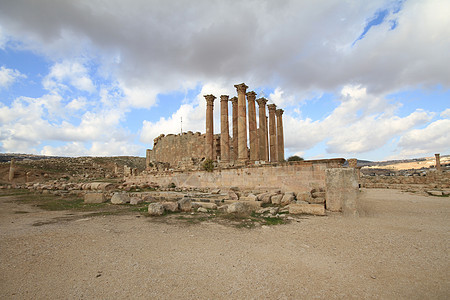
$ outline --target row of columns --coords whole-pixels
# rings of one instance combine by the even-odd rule
[[[282,115],[284,111],[281,109],[277,109],[275,104],[267,105],[269,113],[269,117],[266,116],[266,109],[267,99],[263,98],[256,99],[256,94],[254,91],[246,92],[248,87],[243,83],[235,85],[238,96],[230,99],[228,95],[223,95],[220,97],[221,131],[221,162],[235,161],[243,163],[249,160],[252,162],[261,161],[280,162],[284,160],[284,139]],[[205,150],[206,158],[214,160],[213,135],[213,107],[216,97],[210,94],[204,96],[207,102],[206,115],[206,143]],[[228,112],[228,102],[232,103],[233,152],[230,154],[230,142]],[[250,157],[248,156],[247,145],[247,106],[248,108],[248,130],[250,149]],[[259,111],[259,129],[257,126],[255,100],[258,105]]]

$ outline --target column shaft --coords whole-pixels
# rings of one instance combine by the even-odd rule
[[[267,106],[269,111],[269,132],[270,152],[270,162],[276,162],[278,161],[277,148],[277,136],[276,125],[275,114],[276,106],[275,104],[271,104]]]
[[[259,128],[258,132],[259,154],[259,160],[263,161],[267,161],[266,158],[267,140],[266,135],[267,137],[266,114],[266,108],[265,108],[267,101],[268,100],[264,98],[260,98],[256,100],[259,106]]]
[[[265,161],[268,162],[269,162],[269,137],[268,130],[269,126],[268,121],[268,116],[266,116],[265,119],[265,129],[264,136],[266,141],[265,144],[266,148],[265,153],[266,154]]]
[[[247,86],[243,83],[241,84],[235,85],[238,95],[238,161],[243,162],[248,161],[247,140],[246,114],[246,104],[245,97]]]
[[[220,99],[221,103],[221,143],[220,141],[221,149],[221,161],[225,162],[229,162],[230,158],[230,154],[229,131],[228,110],[228,106],[229,96],[227,95],[221,95]]]
[[[278,109],[276,110],[277,124],[277,146],[278,162],[280,162],[284,161],[284,139],[283,126],[282,115],[284,111],[282,109]]]
[[[203,96],[205,97],[207,103],[206,112],[206,136],[205,151],[205,155],[206,159],[216,160],[215,159],[214,155],[213,142],[213,111],[214,99],[217,98],[213,95],[207,95]]]
[[[233,133],[233,141],[232,139],[233,146],[232,159],[233,161],[237,161],[238,157],[238,100],[237,96],[230,99],[230,100],[232,104],[232,121],[233,129],[232,127]]]
[[[249,136],[250,144],[250,161],[254,163],[255,161],[259,160],[258,137],[257,133],[256,110],[255,105],[256,93],[253,91],[247,93],[248,109]]]

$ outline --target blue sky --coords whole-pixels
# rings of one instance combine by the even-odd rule
[[[153,139],[160,134],[180,133],[182,118],[184,131],[205,131],[205,94],[236,96],[234,85],[245,81],[249,88],[284,110],[286,156],[297,154],[309,159],[338,157],[377,160],[431,156],[435,153],[450,154],[450,4],[446,1],[347,1],[333,0],[319,1],[180,1],[66,1],[0,0],[0,151],[68,156],[101,155],[145,155],[145,149],[153,147]],[[219,133],[219,103],[216,99],[215,112],[215,132]]]

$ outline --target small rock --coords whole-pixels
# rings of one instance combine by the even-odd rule
[[[206,208],[200,207],[197,209],[198,212],[207,213],[208,211]]]
[[[220,193],[220,189],[213,189],[211,192],[211,194],[219,194]]]

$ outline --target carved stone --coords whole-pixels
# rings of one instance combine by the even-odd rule
[[[240,83],[242,84],[235,85],[238,95],[238,162],[244,162],[248,160],[247,141],[246,115],[246,105],[245,96],[247,87],[244,83]]]
[[[232,118],[233,130],[232,128],[233,134],[233,141],[232,139],[233,147],[232,158],[230,158],[234,161],[237,161],[238,157],[238,97],[234,97],[229,100],[232,104]]]
[[[221,106],[221,139],[220,143],[221,151],[221,161],[225,162],[229,162],[230,160],[230,154],[229,131],[228,110],[228,106],[229,96],[227,95],[222,95],[220,96]]]
[[[256,112],[255,104],[256,94],[254,91],[247,92],[248,110],[249,135],[250,145],[250,161],[253,162],[259,160],[258,137],[257,133]]]
[[[267,161],[267,130],[266,111],[266,107],[267,99],[263,98],[260,98],[256,100],[259,106],[259,128],[258,133],[259,155],[259,160],[263,161]]]
[[[278,161],[277,148],[277,138],[276,123],[275,116],[276,106],[275,104],[271,104],[267,106],[269,111],[269,131],[270,151],[270,162],[276,162]]]
[[[208,159],[214,160],[215,159],[214,155],[213,142],[213,112],[214,100],[217,98],[213,95],[211,94],[209,95],[204,95],[205,98],[207,103],[206,112],[206,136],[205,153],[205,157]]]
[[[275,113],[277,118],[277,156],[279,162],[285,161],[284,160],[284,139],[283,126],[282,115],[284,111],[285,110],[279,109],[277,109]]]

